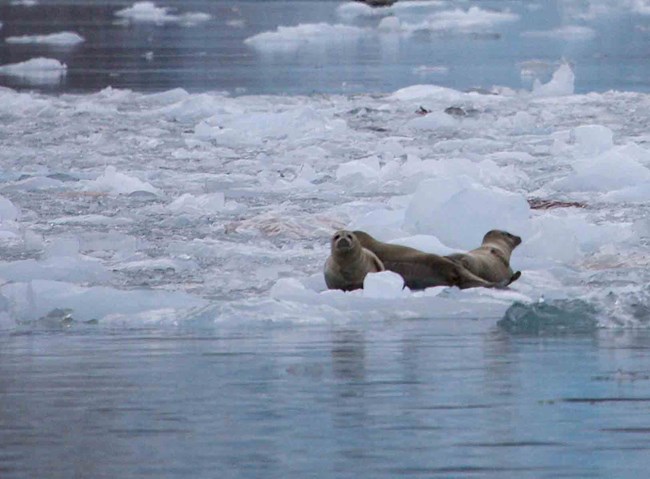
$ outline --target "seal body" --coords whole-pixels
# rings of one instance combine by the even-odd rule
[[[400,274],[403,278],[407,287],[411,289],[423,289],[436,286],[456,286],[462,289],[477,287],[494,287],[498,285],[476,275],[459,263],[446,257],[427,253],[406,246],[389,244],[377,240],[367,233],[360,231],[353,231],[363,247],[373,252],[382,262],[386,269]]]
[[[491,230],[484,237],[480,247],[465,253],[453,254],[446,257],[463,266],[477,276],[485,280],[496,284],[501,287],[505,287],[520,277],[521,271],[514,272],[510,266],[510,260],[512,252],[522,241],[520,237],[501,230]]]
[[[355,234],[349,231],[342,230],[336,232],[331,239],[331,254],[326,261],[324,269],[325,282],[328,288],[349,291],[363,288],[363,282],[367,274],[373,272],[380,272],[385,270],[383,263],[373,252],[363,247]]]

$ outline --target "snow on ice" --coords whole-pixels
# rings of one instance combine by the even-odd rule
[[[0,322],[3,326],[55,317],[61,311],[74,320],[116,324],[137,324],[146,322],[343,321],[422,317],[499,317],[515,301],[579,297],[593,301],[612,317],[602,324],[638,324],[626,302],[647,301],[648,263],[645,249],[650,237],[647,202],[650,198],[649,95],[638,93],[573,94],[574,78],[570,65],[562,64],[548,84],[537,84],[533,92],[466,93],[430,85],[417,85],[386,95],[250,96],[232,97],[219,93],[192,94],[180,89],[151,95],[110,88],[94,94],[51,96],[0,89],[0,120],[4,124],[0,179]],[[488,229],[503,228],[523,237],[510,262],[524,274],[507,290],[436,288],[423,291],[404,290],[400,278],[389,272],[368,276],[365,291],[326,291],[322,271],[332,233],[339,228],[364,229],[383,241],[411,246],[443,255],[476,247]]]

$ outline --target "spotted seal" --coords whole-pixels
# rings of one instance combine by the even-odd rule
[[[362,246],[356,235],[352,231],[340,230],[333,235],[331,241],[331,254],[326,261],[324,269],[325,281],[329,289],[337,289],[348,291],[363,288],[363,283],[367,274],[373,272],[380,272],[385,270],[383,263],[375,254]]]

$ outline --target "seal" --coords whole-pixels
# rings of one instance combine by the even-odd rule
[[[373,252],[382,262],[386,269],[398,273],[403,277],[406,286],[412,289],[423,289],[436,286],[456,286],[462,289],[477,287],[497,287],[498,285],[476,275],[470,271],[461,264],[446,257],[423,252],[414,248],[386,243],[377,240],[367,233],[362,231],[353,231],[363,247]]]
[[[340,230],[333,235],[331,241],[331,254],[326,261],[324,269],[325,282],[329,289],[339,289],[345,291],[349,291],[363,288],[363,283],[367,274],[373,272],[380,272],[385,270],[383,263],[374,253],[363,247],[356,235],[352,231]]]
[[[480,247],[465,253],[453,254],[446,257],[467,269],[477,276],[485,280],[496,284],[502,288],[517,280],[521,275],[520,271],[514,272],[510,266],[510,260],[512,252],[522,241],[521,237],[517,236],[505,231],[499,230],[490,230],[484,237]]]

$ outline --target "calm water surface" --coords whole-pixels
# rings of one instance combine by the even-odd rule
[[[0,64],[21,62],[37,56],[55,58],[68,65],[67,76],[53,83],[38,85],[23,78],[0,76],[0,85],[49,91],[95,91],[108,86],[141,90],[164,90],[181,86],[189,91],[226,90],[233,93],[334,93],[385,92],[418,83],[434,83],[459,89],[488,88],[498,85],[530,89],[531,79],[521,77],[521,62],[541,62],[540,78],[545,82],[562,58],[572,62],[577,75],[576,92],[619,90],[650,91],[650,37],[645,16],[631,15],[622,9],[587,22],[569,15],[578,2],[541,2],[502,0],[473,2],[484,10],[509,11],[520,15],[519,20],[463,32],[454,29],[444,32],[421,31],[411,35],[380,34],[375,30],[381,17],[344,20],[336,13],[341,1],[257,1],[159,0],[155,5],[172,8],[174,13],[202,12],[210,14],[213,19],[190,27],[174,23],[132,23],[121,21],[114,13],[134,3],[130,1],[41,0],[36,7],[15,6],[6,1],[0,4],[0,39],[12,36],[74,31],[85,37],[87,42],[73,48],[0,43]],[[336,24],[343,23],[374,29],[374,33],[353,41],[303,44],[297,50],[262,52],[244,43],[245,38],[283,26],[316,23]],[[564,39],[557,34],[543,39],[521,36],[522,32],[554,29],[573,25],[587,26],[596,32],[592,38]],[[433,11],[415,9],[409,18],[413,22]],[[470,2],[452,3],[447,8],[469,8]]]
[[[136,477],[194,478],[393,477],[646,478],[650,449],[650,333],[645,331],[605,332],[569,337],[514,336],[496,328],[492,321],[402,321],[380,324],[362,321],[344,326],[261,326],[190,331],[170,330],[108,330],[90,326],[59,330],[28,329],[2,333],[0,344],[0,469],[3,478]]]

